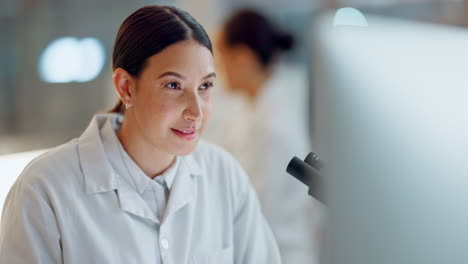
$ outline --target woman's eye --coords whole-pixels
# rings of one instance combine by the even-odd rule
[[[181,88],[179,83],[177,82],[173,82],[166,84],[165,87],[172,89],[179,89]]]
[[[202,85],[200,87],[201,90],[206,90],[213,86],[213,83],[212,82],[208,82],[206,83],[205,83]]]

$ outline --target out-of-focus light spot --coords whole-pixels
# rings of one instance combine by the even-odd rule
[[[46,82],[51,83],[85,82],[93,80],[98,76],[104,66],[105,58],[105,53],[104,48],[100,41],[94,38],[86,38],[79,40],[73,37],[62,37],[51,42],[45,49],[41,55],[39,61],[39,74],[41,79]]]
[[[347,8],[342,8],[337,10],[334,18],[334,26],[350,26],[367,27],[368,25],[367,19],[365,17],[360,11],[354,8],[346,7]]]

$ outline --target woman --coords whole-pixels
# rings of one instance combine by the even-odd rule
[[[187,13],[173,7],[147,6],[136,11],[123,22],[117,36],[113,52],[114,84],[121,102],[113,109],[113,113],[96,115],[81,136],[44,154],[30,163],[9,192],[4,209],[0,232],[0,263],[249,263],[280,263],[277,247],[270,230],[260,212],[259,204],[245,174],[232,157],[220,149],[199,141],[211,113],[211,91],[215,77],[211,43],[203,28]]]
[[[319,254],[324,220],[322,207],[307,196],[307,188],[285,172],[288,163],[294,155],[305,157],[310,150],[309,138],[307,135],[305,109],[306,103],[303,99],[307,88],[306,77],[298,68],[280,61],[281,55],[293,47],[293,37],[279,29],[265,17],[254,10],[244,9],[236,12],[227,19],[216,42],[219,53],[220,64],[227,89],[226,93],[219,93],[217,103],[230,106],[230,110],[221,115],[219,111],[213,114],[214,119],[207,134],[207,138],[222,146],[237,158],[250,177],[254,187],[258,193],[264,214],[271,226],[278,243],[284,263],[307,264],[319,262]]]

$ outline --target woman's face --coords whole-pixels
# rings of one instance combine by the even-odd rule
[[[215,40],[216,53],[218,58],[217,63],[218,67],[222,72],[222,76],[227,85],[230,90],[235,91],[239,90],[242,86],[244,74],[245,69],[243,68],[247,65],[241,65],[237,55],[234,49],[227,46],[224,40],[224,32],[221,31]]]
[[[237,45],[231,46],[227,45],[225,34],[222,30],[216,37],[215,42],[218,60],[217,62],[221,70],[229,89],[233,91],[242,91],[246,89],[246,84],[249,84],[256,75],[260,74],[260,67],[258,67],[259,63],[253,51],[245,45]]]
[[[127,114],[132,114],[135,124],[131,125],[147,142],[159,150],[178,156],[190,154],[195,148],[206,126],[212,111],[211,92],[215,77],[213,58],[209,49],[193,40],[187,40],[172,45],[149,58],[146,66],[140,76],[135,81],[134,95],[132,95],[131,107],[127,110]]]

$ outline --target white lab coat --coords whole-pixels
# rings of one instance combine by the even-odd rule
[[[216,94],[213,122],[206,133],[206,139],[222,146],[235,157],[246,171],[258,194],[264,214],[270,224],[279,246],[284,263],[304,264],[319,263],[325,228],[325,211],[323,205],[307,195],[307,187],[286,173],[286,167],[294,155],[303,159],[311,150],[310,140],[307,134],[307,105],[306,78],[299,68],[280,64],[275,70],[271,78],[263,88],[258,100],[255,105],[238,95],[223,91]]]
[[[193,153],[180,158],[179,170],[174,180],[164,218],[159,222],[138,193],[112,169],[103,150],[100,131],[109,115],[98,115],[93,120],[83,135],[42,155],[31,162],[17,180],[7,196],[1,223],[0,236],[0,264],[41,263],[45,264],[112,263],[169,263],[173,264],[194,263],[256,263],[280,263],[277,246],[269,227],[261,213],[258,201],[245,173],[229,154],[217,147],[201,141]],[[162,257],[157,257],[157,250]]]

